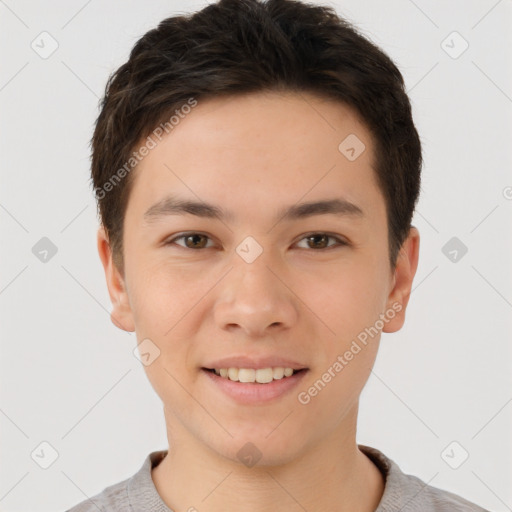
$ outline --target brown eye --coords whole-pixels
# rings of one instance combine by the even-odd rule
[[[341,246],[348,245],[346,242],[339,238],[325,233],[310,233],[300,241],[306,240],[307,246],[306,248],[312,249],[323,250],[333,248],[337,246]],[[329,245],[329,239],[334,240],[338,243]]]
[[[349,244],[338,237],[324,233],[318,232],[320,233],[312,233],[302,238],[300,242],[306,239],[307,246],[301,248],[314,249],[320,251],[347,245]],[[186,249],[202,249],[209,248],[207,245],[209,237],[200,233],[192,232],[190,233],[186,233],[167,241],[165,245],[178,245]],[[329,244],[329,240],[333,240],[337,243]],[[177,243],[177,240],[184,240],[184,243]]]
[[[207,248],[206,244],[209,239],[207,236],[199,233],[187,233],[174,238],[165,243],[166,245],[170,245],[174,244],[177,240],[183,240],[185,241],[184,245],[178,244],[182,247],[190,249],[200,249]]]
[[[308,241],[312,243],[314,247],[312,248],[324,248],[328,246],[328,240],[330,237],[326,235],[322,234],[316,234],[318,235],[314,235],[307,237]]]

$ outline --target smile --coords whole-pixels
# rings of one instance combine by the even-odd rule
[[[285,376],[285,368],[279,367],[274,368],[252,369],[239,368],[218,369],[219,375],[214,369],[202,368],[202,372],[214,386],[214,390],[228,396],[241,404],[264,404],[282,397],[296,387],[309,370],[305,369],[295,370],[288,368],[286,374],[292,372],[289,376]],[[257,382],[258,372],[260,372],[260,379],[266,382]],[[272,379],[268,380],[270,377],[270,371],[272,371]],[[278,376],[274,379],[274,372]],[[226,375],[221,376],[221,372]],[[230,372],[233,377],[230,377]]]
[[[292,376],[297,370],[290,368],[277,367],[273,368],[269,367],[259,369],[239,368],[229,367],[231,368],[211,369],[217,375],[235,382],[252,383],[256,382],[262,384],[268,383],[274,380],[278,380]]]

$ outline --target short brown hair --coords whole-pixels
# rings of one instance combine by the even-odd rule
[[[135,169],[134,148],[159,125],[163,126],[177,109],[200,99],[263,91],[302,91],[343,102],[357,112],[374,138],[374,166],[378,184],[386,202],[390,265],[394,270],[399,251],[408,234],[419,193],[422,160],[420,140],[412,119],[411,108],[401,73],[389,57],[330,7],[314,5],[292,0],[221,0],[195,13],[167,18],[137,41],[127,61],[109,77],[92,139],[92,179],[102,223],[105,228],[117,267],[123,274],[123,221],[134,176],[127,162]]]

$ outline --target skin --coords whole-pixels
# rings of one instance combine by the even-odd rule
[[[385,202],[372,170],[373,144],[370,134],[353,110],[343,104],[306,93],[261,93],[202,101],[138,166],[124,221],[124,276],[115,267],[104,228],[98,230],[98,248],[113,305],[112,320],[121,330],[135,331],[139,342],[148,337],[162,352],[144,371],[163,403],[170,451],[152,473],[153,482],[165,503],[174,510],[226,511],[374,511],[382,496],[385,481],[376,466],[357,448],[356,432],[359,397],[372,369],[380,340],[380,331],[306,406],[298,402],[297,394],[310,388],[359,335],[397,302],[402,308],[381,330],[394,333],[402,327],[419,256],[419,232],[413,227],[402,247],[395,270],[389,266]],[[252,355],[276,354],[297,359],[310,369],[296,390],[269,404],[241,406],[217,389],[200,369],[209,359],[241,354]],[[236,218],[228,222],[185,215],[170,216],[150,223],[144,221],[144,211],[170,193],[218,205],[233,212]],[[275,223],[274,215],[283,206],[341,196],[360,206],[365,215],[361,219],[328,215]],[[349,134],[356,134],[367,148],[355,161],[349,161],[337,148]],[[249,235],[263,247],[263,253],[249,265],[234,250]],[[349,244],[327,249],[304,237],[312,232],[334,234]],[[256,465],[247,468],[236,454],[250,440],[263,455]],[[195,249],[193,240],[179,239],[172,245],[163,245],[175,235],[192,230],[208,236],[195,241],[203,248]],[[335,238],[324,242],[335,247]]]

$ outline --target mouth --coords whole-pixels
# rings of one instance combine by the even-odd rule
[[[215,369],[202,367],[201,372],[206,378],[214,393],[221,393],[239,404],[248,405],[265,405],[282,398],[296,388],[309,371],[308,368],[295,369],[278,367],[274,368],[250,369],[239,368]]]
[[[216,369],[203,367],[202,370],[213,374],[221,378],[236,382],[251,384],[267,384],[277,380],[287,379],[295,375],[308,370],[307,368],[296,369],[280,367],[271,367],[258,369],[240,368],[224,368]]]

